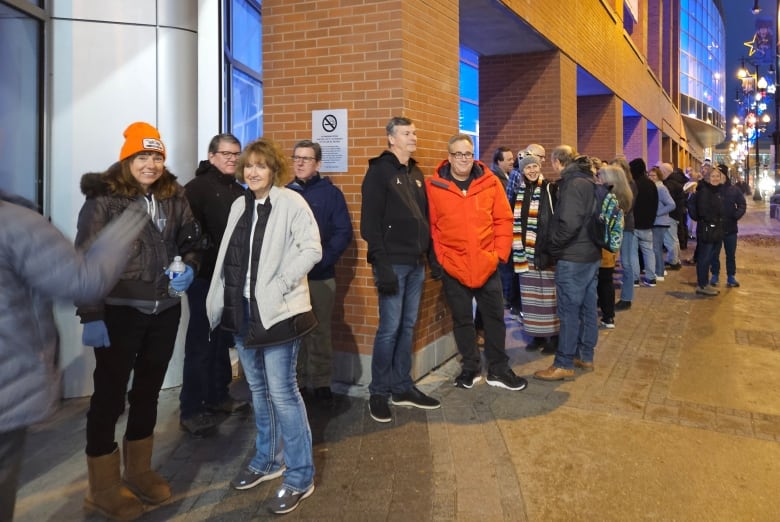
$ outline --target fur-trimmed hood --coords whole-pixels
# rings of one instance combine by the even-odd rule
[[[90,172],[83,174],[80,183],[80,190],[88,199],[103,196],[113,195],[108,180],[109,177],[117,177],[121,171],[121,164],[118,162],[112,165],[104,172]],[[172,183],[176,183],[177,177],[165,167],[162,175],[155,183],[156,186],[159,183],[165,184]]]

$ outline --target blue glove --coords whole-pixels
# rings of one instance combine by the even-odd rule
[[[194,273],[193,268],[186,264],[186,268],[184,272],[179,274],[178,276],[171,280],[170,284],[171,288],[172,288],[178,292],[185,292],[189,287],[192,283],[194,279]]]
[[[98,320],[85,323],[83,327],[82,342],[85,346],[91,346],[96,348],[107,347],[111,346],[105,322],[102,320]]]

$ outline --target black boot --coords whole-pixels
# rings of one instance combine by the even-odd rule
[[[553,354],[557,353],[558,343],[558,335],[553,335],[555,336],[550,337],[548,341],[542,350],[542,353],[546,355]]]

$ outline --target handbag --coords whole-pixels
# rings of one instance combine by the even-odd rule
[[[723,239],[723,229],[721,223],[719,222],[703,222],[701,229],[698,233],[700,241],[707,243],[717,243]]]

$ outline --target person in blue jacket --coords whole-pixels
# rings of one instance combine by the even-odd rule
[[[322,160],[322,150],[320,144],[309,140],[302,140],[295,144],[292,157],[295,180],[286,186],[300,193],[310,206],[318,225],[322,247],[322,258],[308,274],[309,290],[313,310],[319,325],[303,339],[297,363],[298,386],[305,389],[310,383],[316,398],[326,401],[332,400],[331,382],[332,374],[332,352],[331,323],[336,294],[335,265],[353,239],[353,230],[345,198],[342,191],[333,184],[330,178],[321,176],[319,172]]]

